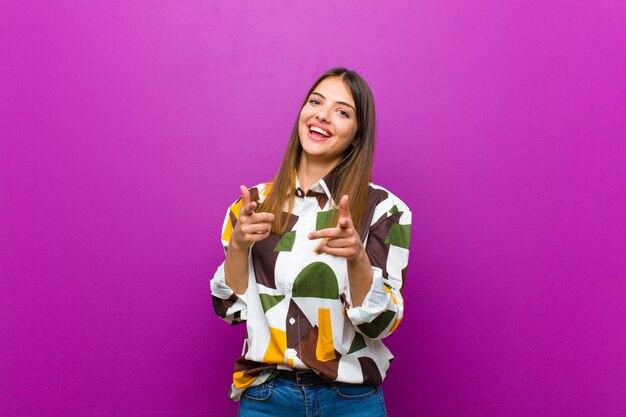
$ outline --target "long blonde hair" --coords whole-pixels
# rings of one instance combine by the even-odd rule
[[[355,103],[356,119],[358,128],[352,145],[347,148],[341,160],[335,168],[335,184],[334,189],[338,191],[332,197],[338,204],[340,197],[346,194],[349,196],[350,211],[356,230],[361,230],[361,226],[365,213],[374,151],[375,131],[375,112],[373,96],[369,87],[363,78],[355,72],[337,66],[327,71],[318,78],[309,91],[304,99],[300,109],[305,105],[309,96],[324,79],[331,77],[339,77],[350,92]],[[296,174],[299,164],[302,151],[299,135],[299,111],[281,165],[273,181],[273,185],[269,194],[257,211],[274,212],[275,218],[272,224],[272,231],[280,235],[285,233],[294,204],[294,194]],[[282,214],[285,201],[289,202],[287,215]],[[338,212],[332,222],[337,223]]]

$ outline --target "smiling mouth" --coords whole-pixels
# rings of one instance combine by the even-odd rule
[[[316,126],[309,126],[309,131],[312,133],[318,135],[316,136],[321,136],[327,138],[331,137],[332,136],[329,131],[326,130]]]

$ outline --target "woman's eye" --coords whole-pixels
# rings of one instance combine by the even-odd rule
[[[349,113],[344,110],[341,109],[339,110],[338,111],[341,116],[349,118]]]
[[[316,99],[310,99],[309,102],[310,103],[314,105],[318,105],[322,103],[318,100]]]

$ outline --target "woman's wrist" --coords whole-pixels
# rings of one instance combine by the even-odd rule
[[[356,236],[358,246],[355,255],[351,258],[347,258],[348,264],[351,266],[357,265],[361,263],[366,263],[368,267],[370,264],[369,259],[366,253],[362,243],[360,241],[360,237]]]
[[[242,253],[245,252],[247,253],[250,247],[251,246],[247,246],[243,245],[237,243],[231,239],[228,246],[228,251],[233,250],[233,251]]]

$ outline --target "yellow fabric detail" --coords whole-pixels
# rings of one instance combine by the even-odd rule
[[[398,326],[402,320],[403,319],[397,319],[394,323],[389,331],[389,333],[392,333]]]
[[[262,193],[263,195],[263,196],[267,197],[269,194],[272,187],[272,183],[265,183],[266,186]]]
[[[226,242],[229,242],[232,234],[233,228],[230,218],[226,221],[226,225],[223,232],[222,236],[222,240]]]
[[[288,365],[293,368],[294,366],[294,360],[293,358],[289,358],[288,361]]]
[[[237,202],[232,205],[231,205],[230,209],[234,215],[237,220],[238,218],[240,213],[243,200],[240,198]]]
[[[229,242],[232,234],[233,228],[232,220],[230,216],[231,212],[237,220],[243,203],[241,197],[239,200],[230,206],[230,210],[229,214],[228,219],[222,235],[222,241]]]
[[[397,300],[392,291],[386,286],[384,286],[385,291],[391,295],[392,300],[395,305],[397,305]]]
[[[331,320],[330,315],[330,310],[326,308],[320,308],[318,311],[318,336],[316,348],[316,356],[319,361],[324,362],[336,359],[333,341]]]
[[[245,370],[241,371],[238,371],[233,374],[233,385],[238,389],[244,389],[250,386],[257,378],[257,376],[244,375]]]
[[[270,340],[266,351],[264,356],[263,361],[267,363],[277,364],[277,363],[281,364],[284,363],[287,344],[286,332],[279,329],[274,328],[270,327]]]

